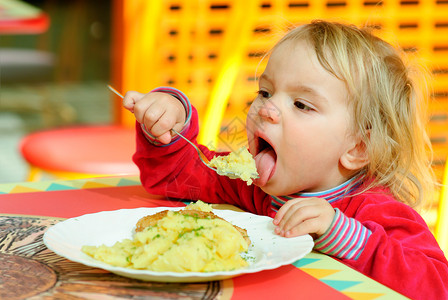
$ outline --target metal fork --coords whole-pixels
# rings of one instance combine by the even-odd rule
[[[210,162],[209,160],[201,150],[193,143],[177,131],[175,129],[171,129],[172,132],[176,134],[183,139],[193,147],[195,148],[198,154],[201,161],[209,168],[217,172],[217,169],[210,166]],[[234,175],[233,172],[232,174]]]
[[[223,175],[233,179],[239,178],[239,176],[233,172],[225,171],[218,171],[217,169],[210,166],[210,162],[209,160],[201,150],[193,143],[177,131],[175,129],[171,129],[172,132],[176,134],[183,139],[189,144],[196,149],[197,152],[202,163],[220,175]],[[123,95],[113,88],[112,86],[108,85],[108,88],[117,95],[122,98],[124,98]],[[259,175],[253,174],[252,178],[258,178],[258,176]]]

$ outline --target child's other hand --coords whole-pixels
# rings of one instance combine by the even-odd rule
[[[162,143],[167,144],[171,142],[171,128],[181,132],[186,119],[186,112],[184,107],[178,99],[169,94],[156,92],[145,94],[133,91],[128,91],[124,97],[123,102],[124,107],[135,115],[136,120],[140,123],[145,125],[146,129]]]
[[[319,237],[327,231],[333,220],[335,213],[334,209],[325,199],[313,197],[314,198],[309,198],[293,199],[288,201],[280,208],[275,217],[273,222],[276,226],[275,233],[281,236],[288,237],[293,237],[308,234],[312,235],[315,238]]]

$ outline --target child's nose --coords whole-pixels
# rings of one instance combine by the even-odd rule
[[[278,123],[280,119],[280,110],[274,104],[271,100],[266,100],[263,104],[261,108],[259,109],[258,113],[260,117],[269,122],[276,123]]]

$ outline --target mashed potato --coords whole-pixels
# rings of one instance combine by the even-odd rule
[[[138,269],[145,269],[154,271],[193,272],[206,272],[234,270],[249,265],[239,254],[248,250],[248,243],[240,232],[231,224],[221,218],[199,217],[194,215],[172,211],[168,211],[164,217],[158,220],[156,224],[146,227],[141,232],[136,232],[132,240],[128,239],[118,242],[110,247],[104,245],[98,246],[83,246],[81,251],[96,259],[115,266]],[[203,212],[211,211],[211,206],[199,201],[188,206],[184,210]]]
[[[235,178],[240,178],[244,181],[246,181],[248,186],[253,183],[252,179],[256,178],[258,175],[256,167],[255,162],[252,156],[245,147],[244,147],[235,152],[231,152],[228,156],[217,156],[213,157],[210,161],[209,166],[217,168],[217,173],[221,175],[228,175],[225,173],[230,172],[235,174]]]

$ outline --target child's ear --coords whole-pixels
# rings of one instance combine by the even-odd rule
[[[353,146],[346,151],[340,158],[340,162],[344,168],[355,171],[361,169],[369,163],[369,159],[365,142],[358,138],[353,142]]]

